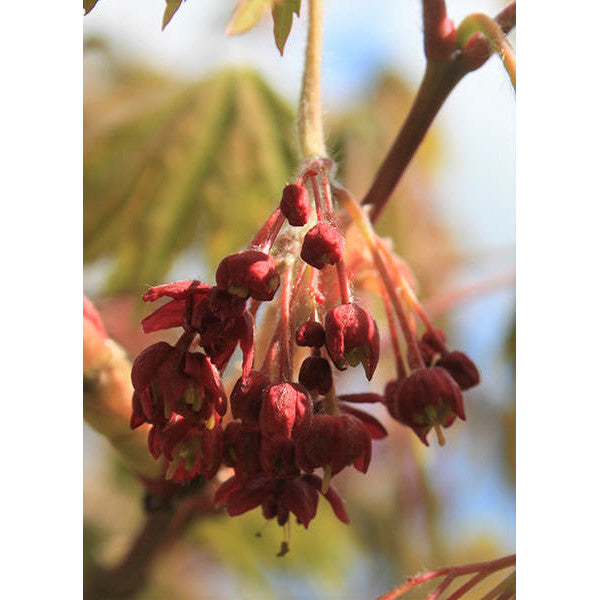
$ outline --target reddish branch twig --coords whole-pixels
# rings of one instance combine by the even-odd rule
[[[430,600],[437,598],[452,582],[457,577],[472,574],[478,574],[448,598],[454,600],[460,597],[467,591],[491,574],[495,572],[515,565],[517,555],[513,554],[502,558],[487,562],[474,563],[466,565],[442,568],[424,574],[419,576],[408,578],[407,582],[401,585],[380,597],[376,600],[394,600],[409,591],[428,581],[442,576],[446,576],[441,585],[429,597]],[[501,586],[507,584],[505,579],[496,589],[496,593],[503,589]]]
[[[371,207],[370,219],[374,223],[378,219],[438,112],[448,96],[460,80],[469,72],[485,63],[492,53],[485,45],[477,57],[477,63],[472,62],[476,59],[463,53],[455,53],[450,59],[428,60],[426,71],[410,111],[392,146],[380,167],[362,203]],[[494,18],[505,34],[516,25],[516,1],[512,3]],[[445,17],[445,12],[439,7],[444,4],[436,0],[424,0],[424,13],[432,12],[439,18]],[[441,33],[435,27],[431,26],[426,29],[426,34]],[[431,54],[431,40],[425,40],[426,49]],[[447,44],[440,37],[439,44]]]

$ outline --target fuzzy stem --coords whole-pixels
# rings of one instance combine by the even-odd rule
[[[283,381],[292,381],[292,376],[291,346],[290,341],[291,336],[290,325],[290,311],[291,293],[292,281],[291,283],[292,272],[291,267],[287,266],[284,272],[280,299],[281,303],[281,309],[279,333],[280,337],[280,379]]]
[[[337,273],[340,290],[341,300],[342,304],[350,304],[352,301],[347,273],[345,263],[343,259],[335,265]]]
[[[388,294],[382,285],[381,293],[388,324],[391,340],[394,351],[396,362],[396,367],[398,379],[401,380],[407,376],[407,371],[403,361],[402,354],[398,337],[398,333],[394,322],[394,318]]]
[[[456,43],[459,48],[463,49],[473,34],[479,32],[484,35],[500,58],[510,78],[514,89],[516,90],[516,58],[512,48],[498,22],[484,14],[477,13],[470,15],[463,20],[456,31]]]
[[[316,156],[326,156],[326,152],[324,140],[321,110],[321,67],[322,45],[323,11],[322,0],[308,0],[308,31],[302,87],[298,113],[298,133],[302,153],[305,158]]]
[[[385,262],[382,257],[378,245],[378,239],[363,211],[360,206],[347,191],[341,188],[336,188],[340,201],[362,234],[371,252],[375,266],[381,276],[384,285],[398,317],[401,329],[407,343],[409,354],[409,365],[417,362],[421,368],[425,367],[414,333],[401,301],[396,291],[396,287],[391,277]],[[411,353],[414,360],[410,360]]]

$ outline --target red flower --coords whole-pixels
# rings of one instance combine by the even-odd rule
[[[273,258],[269,255],[256,250],[246,250],[241,252],[227,256],[220,263],[216,272],[216,282],[218,288],[245,299],[250,296],[256,300],[271,301],[280,283],[280,278],[275,266]]]
[[[344,246],[344,238],[335,227],[325,222],[321,222],[316,225],[307,232],[304,238],[301,251],[301,258],[307,263],[315,268],[320,269],[324,268],[328,264],[333,265],[339,262],[343,258]]]
[[[215,423],[211,430],[204,425],[190,419],[176,416],[162,429],[157,431],[153,428],[149,441],[152,454],[157,458],[161,453],[165,455],[167,462],[166,478],[179,483],[202,475],[207,479],[214,477],[221,464],[221,451],[223,432],[220,423]]]
[[[226,410],[226,397],[217,371],[204,354],[187,352],[171,346],[164,341],[147,347],[135,360],[132,370],[132,381],[134,388],[132,427],[138,427],[142,422],[141,413],[147,422],[162,425],[172,411],[184,416],[193,416],[203,420],[208,420],[215,409],[221,416]]]
[[[302,226],[306,224],[310,216],[311,210],[310,201],[308,191],[305,187],[299,184],[293,184],[284,187],[280,204],[280,210],[292,226]]]
[[[270,437],[295,438],[309,428],[312,416],[312,404],[309,393],[303,386],[295,383],[282,383],[269,386],[263,392],[262,404],[259,418],[260,428],[263,435]]]
[[[355,366],[360,362],[363,366],[368,381],[372,378],[379,359],[379,335],[376,323],[366,311],[354,304],[342,304],[330,310],[327,314],[325,320],[326,344],[329,355],[338,369],[342,370],[346,369],[348,365]]]
[[[215,502],[217,506],[225,504],[229,516],[242,514],[262,504],[264,517],[268,519],[277,517],[278,524],[283,525],[288,521],[290,511],[306,529],[316,514],[318,499],[318,492],[321,492],[322,482],[320,478],[314,475],[303,475],[292,479],[274,479],[266,477],[261,477],[245,482],[234,476],[220,486],[215,495]],[[333,487],[329,486],[327,493],[323,495],[331,505],[338,519],[344,523],[350,522],[342,501]]]
[[[296,461],[302,470],[311,471],[316,468],[331,465],[331,472],[333,476],[347,466],[354,464],[355,468],[363,473],[367,471],[371,457],[371,438],[366,428],[359,419],[349,415],[332,416],[328,415],[314,415],[310,429],[296,442]]]
[[[251,368],[254,351],[254,328],[252,319],[245,309],[245,300],[199,281],[182,281],[152,288],[142,297],[146,301],[153,301],[166,295],[174,299],[162,306],[142,321],[143,328],[146,333],[175,327],[182,327],[187,331],[200,334],[200,344],[216,367],[223,370],[239,342],[243,353],[243,372],[246,377]]]
[[[440,427],[449,427],[454,421],[457,416],[462,420],[466,419],[463,403],[461,390],[453,379],[444,369],[438,367],[418,369],[411,373],[397,388],[389,400],[388,407],[391,416],[413,429],[419,438],[428,446],[426,436],[434,426],[440,443],[444,443]]]

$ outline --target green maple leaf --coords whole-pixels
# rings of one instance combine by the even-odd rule
[[[99,0],[83,0],[83,6],[85,13],[83,14],[87,15],[95,6],[98,1]]]
[[[273,5],[273,0],[240,0],[235,8],[226,28],[227,35],[235,35],[244,33],[251,29],[261,20],[267,9]]]
[[[166,0],[166,4],[165,10],[163,16],[162,29],[164,30],[166,26],[170,21],[181,5],[183,0]]]
[[[290,32],[294,13],[299,17],[301,0],[279,0],[274,3],[272,7],[272,14],[274,25],[274,36],[277,47],[283,56],[284,47]]]

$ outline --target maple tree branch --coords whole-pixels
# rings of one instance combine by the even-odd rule
[[[488,60],[492,53],[485,43],[483,47],[479,47],[475,56],[462,52],[457,52],[448,60],[428,60],[425,74],[409,113],[397,136],[375,176],[372,184],[361,203],[371,208],[370,217],[373,224],[377,221],[441,107],[458,82],[470,71],[478,68]],[[512,2],[509,6],[499,13],[495,20],[505,34],[514,27],[516,18],[516,2]]]

